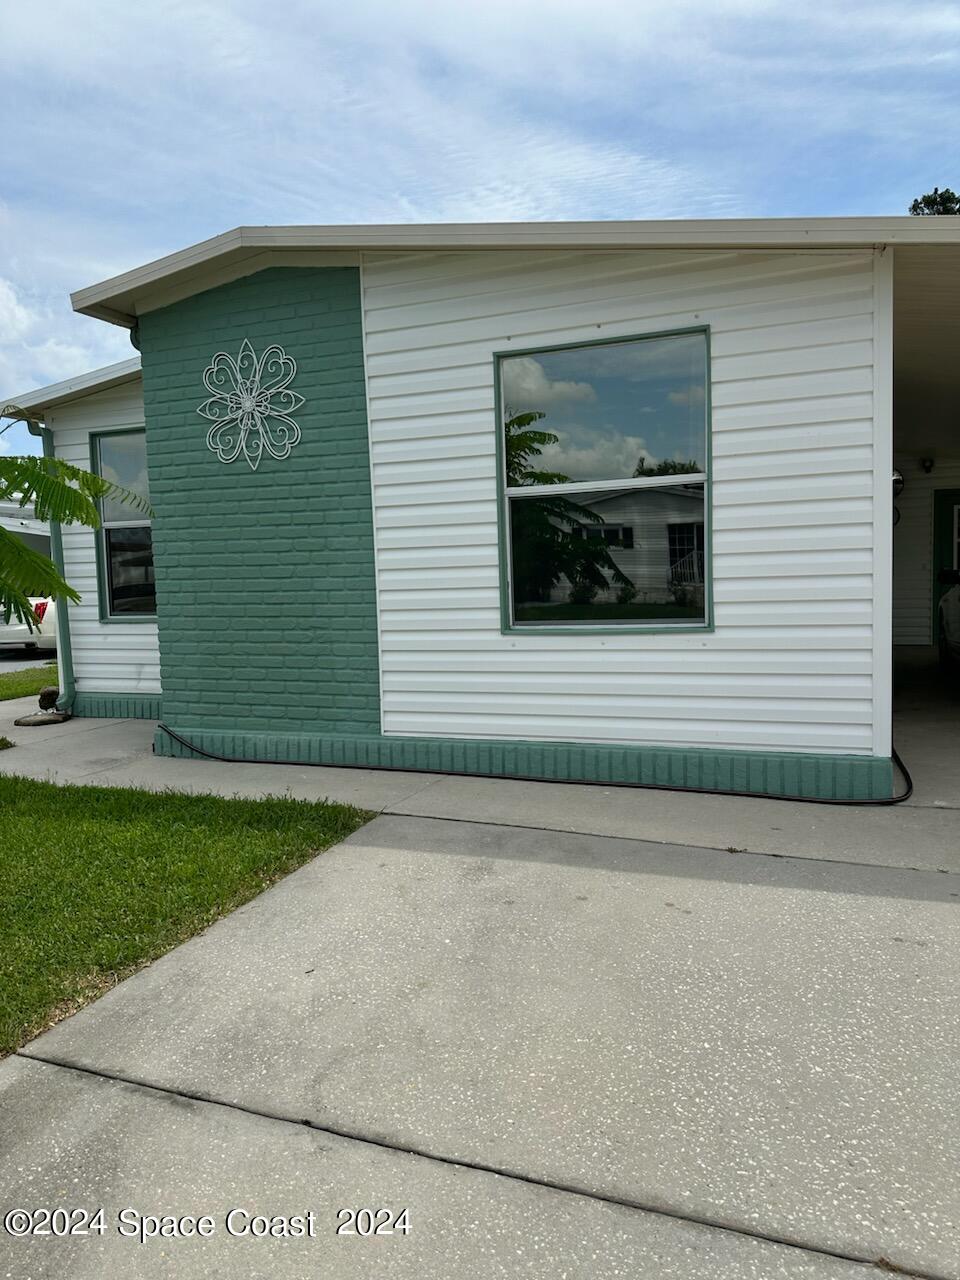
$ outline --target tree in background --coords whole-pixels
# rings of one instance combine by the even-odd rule
[[[645,456],[641,455],[633,474],[636,477],[691,474],[701,473],[702,469],[701,465],[694,460],[683,461],[669,460],[663,460],[654,465],[648,462]]]
[[[512,575],[518,601],[548,601],[550,591],[565,577],[571,587],[571,599],[583,602],[613,583],[624,589],[633,585],[617,566],[603,540],[589,536],[587,526],[605,523],[601,515],[563,495],[540,495],[510,502],[512,538]],[[568,483],[570,478],[560,473],[539,470],[534,466],[545,446],[559,442],[555,434],[533,427],[546,416],[543,412],[533,411],[508,417],[505,425],[507,485],[511,487]]]
[[[909,207],[909,213],[914,216],[925,216],[956,215],[960,214],[960,197],[949,188],[941,190],[935,187],[931,193],[924,194],[913,201]]]

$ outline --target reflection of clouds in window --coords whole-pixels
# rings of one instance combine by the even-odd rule
[[[145,498],[149,497],[149,489],[145,439],[143,431],[100,436],[98,449],[99,473],[102,478]],[[101,515],[104,522],[119,523],[137,523],[147,518],[133,506],[117,499],[108,497],[101,501]]]
[[[141,467],[134,475],[108,464],[104,464],[101,469],[102,478],[112,483],[131,490],[138,494],[146,496],[148,483],[146,466]]]
[[[686,387],[677,389],[668,393],[667,399],[671,404],[679,406],[701,406],[705,404],[705,389],[703,385],[699,384],[691,384]]]
[[[122,487],[128,488],[144,496],[148,493],[146,450],[144,432],[112,435],[100,437],[100,473],[103,478]]]
[[[702,380],[705,376],[705,346],[702,333],[606,344],[599,346],[552,353],[541,358],[548,374],[552,377],[558,376],[557,364],[561,365],[565,378],[620,378],[633,382],[651,378],[664,379],[688,378]]]
[[[508,411],[514,413],[533,410],[544,410],[548,407],[565,402],[579,402],[596,399],[595,389],[588,383],[549,377],[542,364],[532,357],[514,357],[503,361],[503,395]]]
[[[632,476],[641,456],[654,465],[659,461],[651,452],[643,436],[620,435],[615,428],[607,428],[605,434],[598,434],[597,428],[566,427],[560,443],[543,446],[542,469],[570,475],[578,480],[590,480],[627,477]]]
[[[593,346],[550,350],[530,355],[505,357],[501,365],[504,410],[507,418],[526,412],[537,412],[543,417],[534,429],[547,435],[532,470],[553,474],[560,481],[590,482],[631,478],[640,475],[662,474],[676,463],[675,470],[701,471],[705,470],[707,350],[705,334],[699,333],[604,343]]]

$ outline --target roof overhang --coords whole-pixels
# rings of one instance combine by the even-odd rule
[[[960,244],[960,217],[892,217],[504,223],[240,227],[72,294],[75,311],[131,328],[138,316],[222,283],[272,266],[343,265],[357,263],[362,252],[513,250],[603,250],[648,249],[689,250],[838,250],[885,245],[928,247]]]
[[[46,412],[62,404],[141,378],[141,362],[138,356],[129,360],[113,364],[58,383],[30,391],[14,397],[0,408],[0,418],[22,418],[27,414],[31,420],[44,422]]]

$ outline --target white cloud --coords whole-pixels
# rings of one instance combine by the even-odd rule
[[[7,121],[1,140],[5,195],[0,208],[0,276],[13,292],[0,295],[0,394],[18,392],[131,354],[123,331],[71,314],[68,292],[241,223],[342,222],[704,216],[901,211],[914,194],[957,181],[944,169],[960,120],[956,80],[960,10],[937,0],[850,0],[842,5],[797,6],[782,0],[602,0],[586,9],[580,0],[494,0],[458,6],[443,0],[359,0],[335,7],[290,0],[275,12],[252,0],[168,0],[158,6],[49,0],[44,6],[6,5],[3,16]]]
[[[677,406],[699,406],[705,403],[705,389],[702,383],[694,383],[685,387],[669,392],[667,398],[670,404]]]
[[[544,410],[559,403],[591,401],[597,397],[594,389],[589,383],[583,382],[551,379],[539,361],[532,357],[515,357],[503,362],[502,368],[504,401],[508,410],[516,412],[540,409]]]
[[[53,293],[36,291],[30,294],[7,279],[0,278],[0,407],[16,402],[24,393],[129,356],[132,352],[125,330],[95,324],[75,315]],[[37,444],[22,425],[11,427],[0,436],[0,450],[37,453]]]
[[[34,324],[34,316],[18,297],[13,285],[7,280],[0,278],[0,331],[7,341],[16,341],[22,338]]]
[[[577,445],[571,441],[575,427],[562,443],[545,446],[537,465],[538,469],[560,472],[579,481],[625,478],[632,476],[641,456],[645,457],[648,463],[655,466],[661,460],[649,451],[644,436],[619,435],[614,428],[606,435],[590,431],[593,442],[589,445]]]

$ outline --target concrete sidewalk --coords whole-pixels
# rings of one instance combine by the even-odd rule
[[[40,1038],[0,1069],[9,1119],[21,1137],[0,1166],[0,1201],[23,1193],[23,1170],[33,1168],[31,1199],[80,1187],[115,1209],[131,1202],[145,1211],[218,1211],[234,1195],[260,1212],[291,1213],[309,1191],[326,1218],[362,1193],[393,1209],[408,1206],[439,1245],[390,1241],[377,1256],[385,1274],[433,1276],[847,1276],[851,1263],[884,1260],[908,1272],[941,1278],[960,1275],[960,1191],[954,1158],[960,1141],[959,876],[666,846],[634,841],[430,819],[383,817]],[[314,1275],[384,1274],[332,1240]],[[456,1267],[446,1265],[446,1215],[466,1215]],[[221,1239],[216,1265],[228,1269],[231,1242]],[[320,1154],[304,1175],[305,1148],[315,1140]],[[199,1247],[175,1253],[181,1276]],[[71,1261],[100,1257],[74,1241]],[[145,1249],[145,1275],[164,1274]],[[265,1274],[287,1275],[271,1255]]]
[[[485,822],[493,817],[507,825],[633,838],[669,843],[878,865],[960,872],[960,786],[955,778],[957,752],[947,753],[929,725],[911,740],[911,762],[916,761],[920,785],[915,801],[892,807],[835,806],[640,789],[533,782],[376,770],[223,763],[152,756],[153,721],[81,719],[42,728],[14,728],[13,719],[36,709],[35,698],[0,703],[0,732],[18,744],[14,750],[0,753],[0,771],[60,782],[205,792],[226,795],[290,794],[298,798],[338,800],[381,812]]]
[[[105,1206],[104,1237],[18,1240],[0,1232],[0,1261],[16,1277],[170,1276],[470,1277],[850,1280],[888,1266],[939,1280],[960,1276],[960,1080],[960,952],[958,811],[932,804],[866,810],[623,789],[353,770],[243,765],[153,758],[147,722],[79,720],[38,730],[12,728],[34,701],[0,704],[0,730],[19,744],[0,756],[0,771],[88,784],[344,799],[383,813],[367,827],[0,1064],[0,1209]],[[137,1242],[116,1232],[120,1209],[149,1214],[211,1214],[212,1238]],[[236,1206],[254,1215],[315,1215],[316,1237],[257,1240],[229,1235],[224,1216]],[[410,1209],[410,1235],[336,1237],[338,1209]]]

